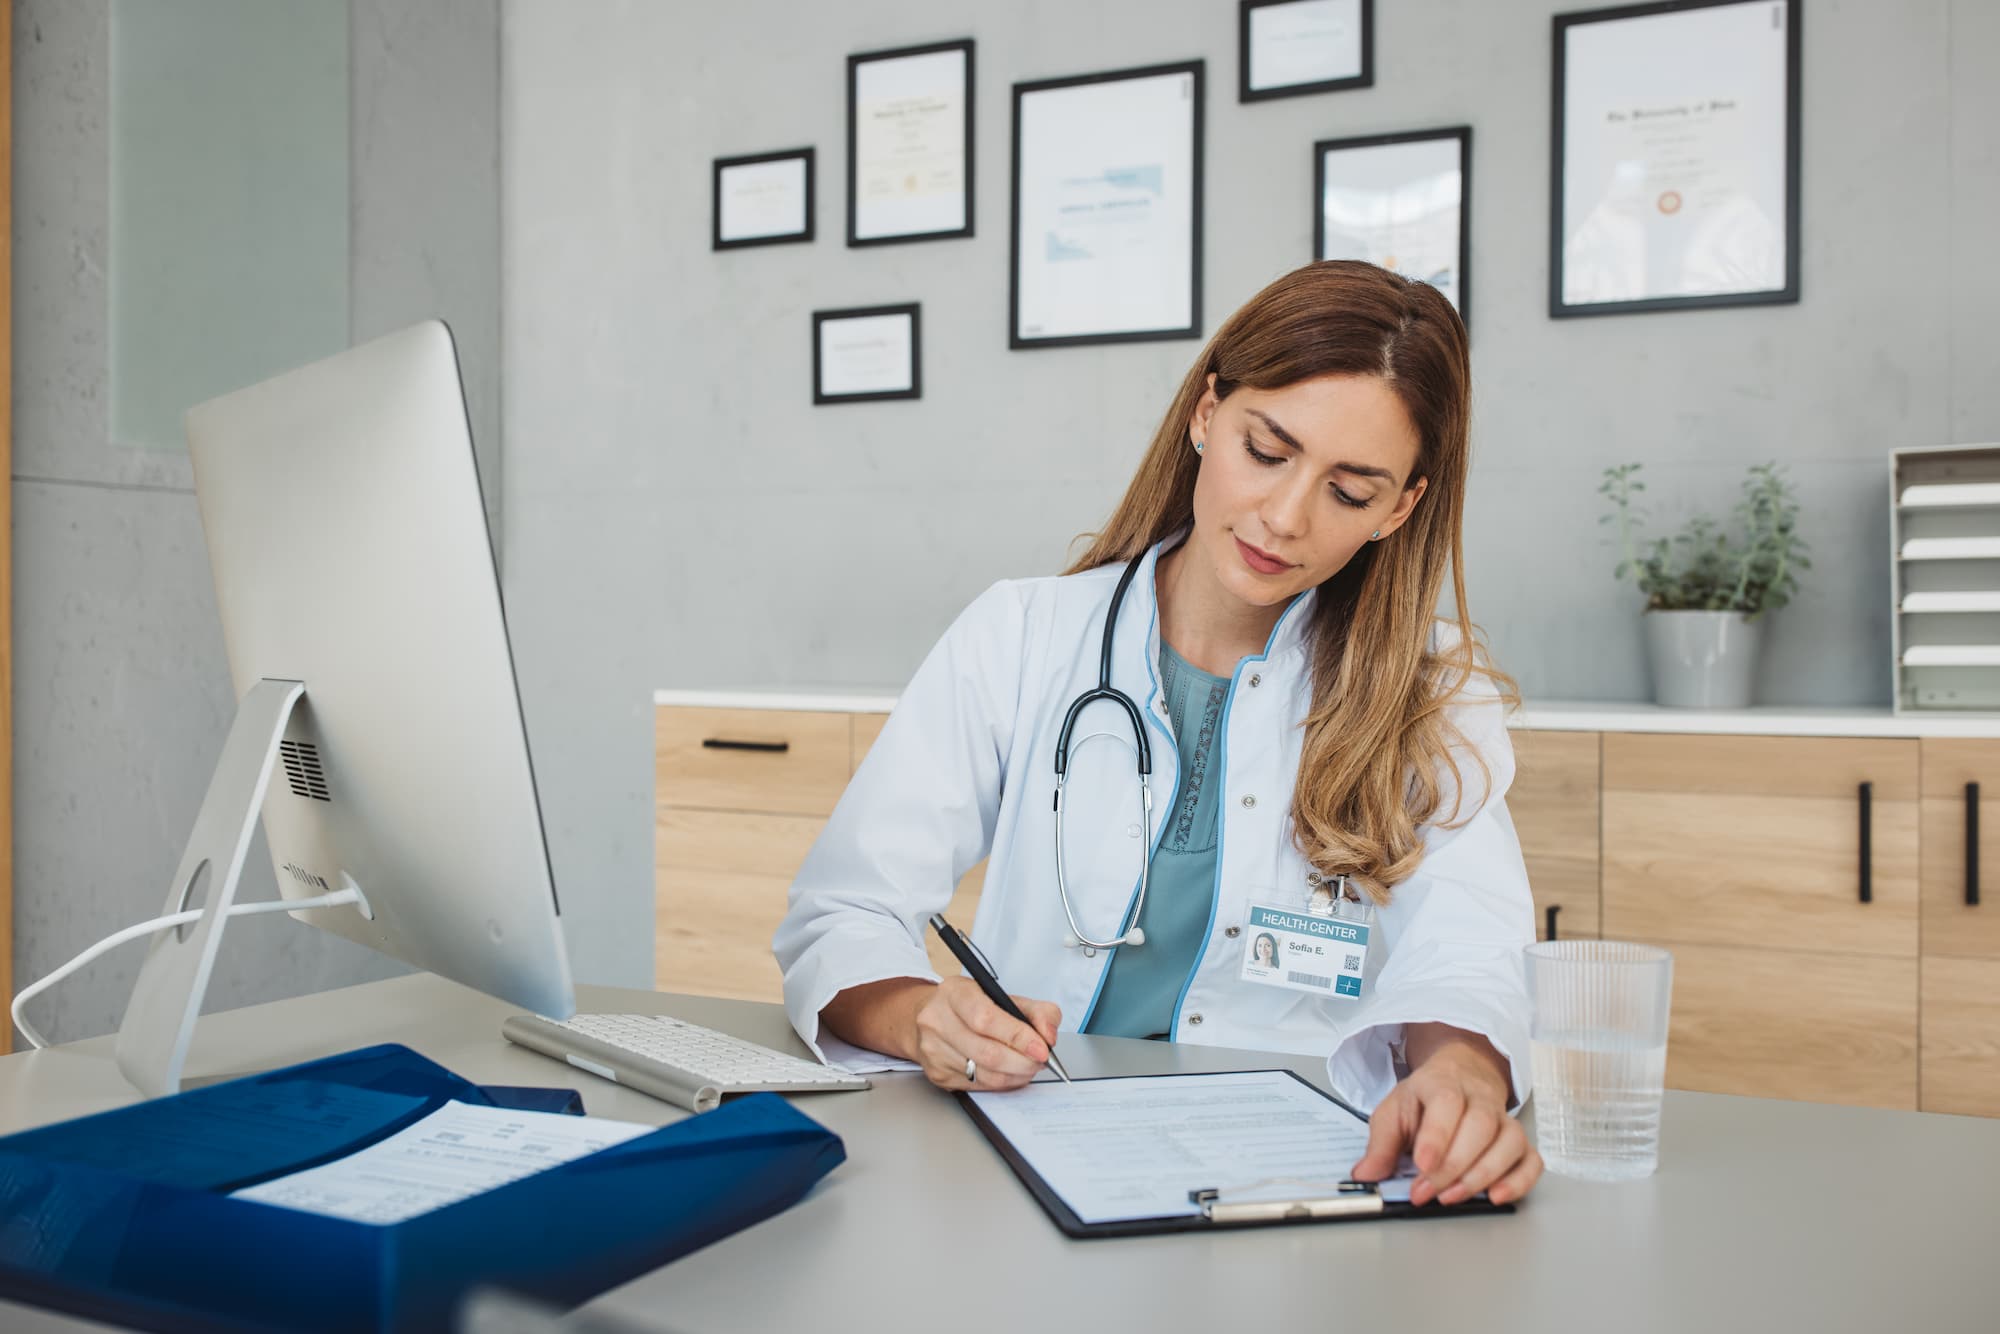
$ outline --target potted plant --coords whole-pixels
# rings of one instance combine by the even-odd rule
[[[1797,531],[1798,505],[1791,486],[1774,462],[1750,466],[1734,515],[1742,532],[1733,536],[1704,514],[1691,518],[1673,538],[1657,537],[1647,544],[1640,530],[1646,516],[1635,497],[1646,489],[1638,462],[1607,468],[1599,490],[1612,507],[1600,522],[1616,526],[1622,556],[1613,577],[1631,577],[1646,596],[1645,625],[1656,703],[1672,707],[1737,708],[1750,704],[1764,613],[1787,604],[1797,587],[1797,572],[1810,568],[1806,544]]]

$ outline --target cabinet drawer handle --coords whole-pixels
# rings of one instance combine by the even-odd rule
[[[1965,786],[1966,814],[1965,818],[1966,838],[1965,856],[1966,872],[1964,898],[1966,906],[1979,906],[1979,858],[1979,783],[1969,781]]]
[[[1557,916],[1560,910],[1560,905],[1550,905],[1546,910],[1545,916],[1546,920],[1546,940],[1553,941],[1558,938],[1557,929]]]
[[[782,754],[788,751],[790,743],[783,741],[771,742],[708,738],[701,742],[702,748],[716,750],[730,750]]]
[[[1872,782],[1861,782],[1858,789],[1859,805],[1859,901],[1864,904],[1872,902]]]

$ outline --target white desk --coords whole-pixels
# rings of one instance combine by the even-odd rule
[[[1659,1175],[1644,1182],[1605,1187],[1548,1177],[1513,1217],[1349,1224],[1078,1242],[1062,1237],[950,1098],[912,1076],[879,1076],[872,1092],[802,1096],[796,1104],[844,1137],[849,1158],[795,1208],[598,1298],[589,1309],[688,1334],[791,1330],[924,1331],[929,1334],[1076,1328],[1221,1333],[1237,1329],[1472,1330],[1548,1334],[1599,1329],[1634,1334],[1728,1331],[1992,1331],[2000,1327],[2000,1121],[1669,1092]],[[497,1028],[510,1007],[424,975],[211,1016],[203,1021],[188,1067],[201,1076],[261,1070],[380,1041],[400,1041],[475,1081],[579,1087],[592,1113],[661,1124],[679,1112],[504,1043]],[[0,1130],[15,1130],[131,1102],[103,1040],[0,1058]],[[1271,1057],[1116,1039],[1065,1038],[1064,1061],[1077,1074],[1268,1067]],[[669,1012],[799,1051],[777,1006],[583,987],[585,1009]],[[90,1327],[0,1304],[0,1329],[38,1330]],[[1322,1063],[1303,1059],[1294,1067],[1319,1083]]]

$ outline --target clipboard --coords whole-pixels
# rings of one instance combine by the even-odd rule
[[[1394,1180],[1381,1183],[1336,1182],[1302,1183],[1297,1193],[1247,1189],[1243,1183],[1189,1182],[1186,1193],[1194,1213],[1090,1222],[1079,1216],[966,1091],[954,1095],[994,1148],[1062,1232],[1072,1238],[1089,1239],[1312,1223],[1406,1220],[1514,1213],[1515,1204],[1494,1204],[1483,1193],[1456,1205],[1411,1205]],[[1311,1093],[1365,1124],[1369,1117],[1290,1070],[1272,1069],[1259,1071],[1208,1072],[1203,1075],[1174,1075],[1179,1079],[1262,1073],[1288,1076]],[[1161,1076],[1112,1076],[1074,1080],[1079,1084],[1116,1080],[1165,1078]]]

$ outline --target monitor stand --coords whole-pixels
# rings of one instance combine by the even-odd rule
[[[291,714],[306,692],[303,682],[259,679],[242,698],[165,903],[164,916],[199,907],[198,921],[155,932],[116,1038],[116,1061],[122,1073],[143,1094],[150,1097],[179,1092],[185,1058],[218,950],[224,924],[235,899],[246,855]]]

